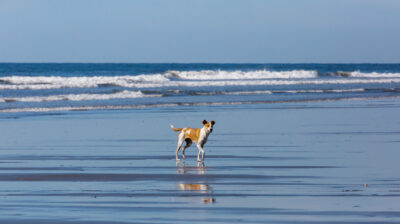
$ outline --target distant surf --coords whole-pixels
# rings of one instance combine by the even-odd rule
[[[169,71],[163,74],[154,74],[131,76],[93,76],[73,77],[51,76],[9,76],[0,78],[0,90],[7,90],[30,89],[34,90],[47,89],[76,88],[96,88],[118,86],[116,87],[137,88],[184,87],[221,86],[246,86],[269,85],[286,85],[309,84],[319,85],[324,84],[341,84],[374,83],[400,83],[400,73],[384,73],[338,72],[330,74],[318,75],[318,71],[306,71],[302,70],[275,72],[267,71],[250,71],[246,72],[240,71],[217,71],[205,70],[203,71]],[[323,78],[328,75],[336,77],[334,79]]]
[[[364,99],[380,97],[395,97],[400,96],[400,68],[398,64],[386,65],[374,65],[362,64],[358,65],[310,64],[299,65],[286,64],[220,64],[117,64],[107,65],[106,70],[103,64],[73,64],[66,67],[60,64],[0,64],[0,112],[51,111],[58,110],[115,109],[136,108],[165,105],[169,106],[190,105],[202,105],[266,102],[280,102],[343,99]]]

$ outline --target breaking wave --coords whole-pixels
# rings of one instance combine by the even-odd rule
[[[338,72],[330,73],[328,74],[334,76],[346,77],[365,78],[400,78],[400,73],[379,73],[375,72],[365,73],[358,71],[348,72],[340,71],[336,71]]]
[[[151,74],[119,73],[118,69],[109,74],[102,76],[93,76],[94,73],[82,73],[69,71],[53,73],[46,72],[24,76],[10,75],[20,73],[5,73],[9,76],[0,76],[0,112],[36,112],[82,110],[102,110],[191,105],[210,105],[260,103],[293,102],[299,100],[305,100],[356,99],[366,99],[370,97],[400,97],[400,76],[399,69],[383,70],[393,72],[374,72],[370,70],[357,71],[357,67],[351,71],[338,71],[342,69],[346,70],[346,65],[334,70],[329,66],[311,65],[304,66],[307,70],[294,68],[286,71],[272,71],[263,69],[243,70],[237,67],[223,66],[233,70],[211,70],[214,66],[206,67],[202,70],[166,70],[163,64],[157,72]],[[60,76],[49,76],[55,73]],[[99,70],[99,74],[106,74]],[[321,71],[335,71],[322,73]],[[149,71],[144,69],[143,73]]]
[[[283,72],[274,72],[279,75],[271,76],[266,76],[261,80],[259,76],[252,73],[244,72],[236,76],[232,73],[224,72],[220,72],[213,76],[209,74],[197,75],[193,72],[179,72],[179,78],[169,72],[165,74],[142,75],[134,76],[116,76],[112,77],[108,76],[82,77],[67,77],[53,76],[49,77],[41,76],[37,77],[19,76],[13,76],[0,78],[0,90],[11,90],[30,89],[34,90],[68,88],[92,88],[112,86],[131,88],[149,88],[172,87],[191,87],[214,86],[249,86],[272,85],[309,85],[336,84],[359,84],[382,83],[400,83],[400,74],[396,73],[350,73],[351,79],[340,77],[334,79],[322,78],[315,78],[314,71],[305,75],[298,75],[297,78],[291,78]],[[312,78],[304,78],[309,75]],[[230,79],[225,78],[230,77]]]
[[[165,75],[169,77],[186,80],[233,80],[266,79],[295,79],[314,78],[318,78],[318,72],[313,70],[309,71],[305,70],[279,71],[258,70],[252,71],[242,71],[238,70],[234,71],[214,70],[203,70],[201,71],[168,71]]]
[[[7,90],[30,89],[34,90],[47,89],[72,88],[91,88],[113,86],[132,88],[145,88],[169,86],[196,86],[197,80],[203,81],[242,80],[247,81],[263,79],[298,79],[315,78],[319,75],[317,71],[298,70],[277,72],[264,70],[248,71],[233,71],[211,70],[203,70],[201,71],[168,71],[162,74],[154,74],[131,76],[94,76],[72,77],[50,76],[10,76],[0,78],[0,89]],[[206,83],[198,83],[198,86],[209,85]],[[221,81],[218,85],[225,85]]]
[[[153,75],[124,76],[96,76],[72,77],[50,76],[14,76],[4,77],[0,79],[0,89],[47,89],[70,88],[92,88],[104,86],[110,86],[133,87],[137,84],[156,83],[161,83],[170,81],[164,75],[157,74]]]

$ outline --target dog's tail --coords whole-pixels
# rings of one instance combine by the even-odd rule
[[[176,128],[171,124],[170,126],[172,130],[174,130],[176,132],[180,131],[184,128]]]

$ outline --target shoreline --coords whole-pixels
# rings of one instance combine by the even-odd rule
[[[30,108],[8,109],[0,109],[0,113],[25,113],[36,112],[40,113],[49,112],[62,112],[85,111],[103,111],[124,110],[141,109],[162,108],[197,107],[201,106],[208,107],[220,106],[233,105],[248,105],[279,104],[283,104],[310,103],[314,103],[344,101],[358,101],[379,100],[396,99],[400,98],[400,96],[378,96],[374,97],[348,97],[325,99],[315,99],[297,100],[275,101],[255,101],[249,102],[245,101],[233,102],[209,102],[187,103],[174,103],[154,104],[132,105],[123,105],[101,106],[93,106],[59,107],[37,108]]]

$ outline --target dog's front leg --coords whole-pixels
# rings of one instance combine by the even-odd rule
[[[203,147],[205,143],[204,141],[201,145],[202,151],[202,158],[203,162],[205,158],[205,152],[203,148]]]
[[[201,161],[200,158],[200,154],[202,154],[202,158],[204,161],[204,153],[205,153],[201,145],[201,144],[198,143],[197,146],[198,150],[199,150],[197,158],[197,161]]]

